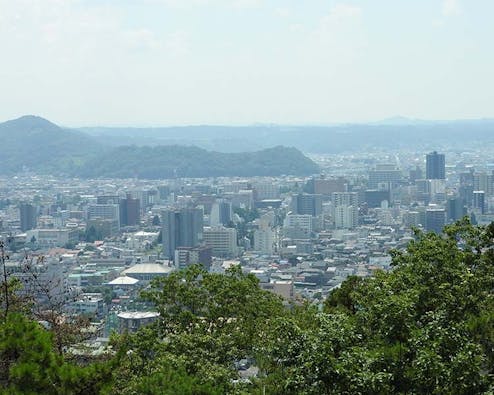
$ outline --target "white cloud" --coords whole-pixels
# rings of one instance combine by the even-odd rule
[[[161,47],[161,43],[154,33],[151,30],[144,28],[139,29],[129,30],[122,32],[122,35],[126,43],[130,48],[135,49],[158,49]]]
[[[300,24],[292,24],[289,26],[289,30],[293,32],[302,32],[304,29],[304,25]]]
[[[362,10],[360,7],[346,4],[337,4],[332,7],[328,16],[328,20],[333,21],[341,21],[350,19],[359,18],[362,14]]]
[[[461,14],[462,11],[461,6],[459,0],[443,0],[442,5],[442,15],[445,16],[453,16]]]
[[[320,23],[315,33],[322,38],[330,38],[341,33],[341,30],[350,29],[360,21],[362,14],[362,9],[356,6],[345,4],[337,4],[331,8],[328,14],[321,18]]]
[[[263,0],[146,0],[147,2],[157,4],[161,4],[167,7],[174,8],[188,8],[208,6],[222,7],[241,8],[254,8],[258,7],[262,5]]]
[[[262,5],[262,0],[234,0],[232,1],[231,2],[233,7],[238,8],[256,8]]]
[[[182,31],[177,31],[170,34],[165,41],[165,47],[169,54],[176,57],[187,55],[190,51],[189,36],[186,32]]]
[[[291,16],[292,12],[290,8],[286,7],[277,7],[279,8],[275,8],[274,12],[278,17],[285,18]]]

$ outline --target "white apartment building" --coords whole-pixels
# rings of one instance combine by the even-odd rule
[[[270,228],[262,228],[254,230],[254,250],[271,256],[274,252],[275,236],[275,232]]]
[[[203,241],[206,246],[211,247],[213,256],[235,256],[238,254],[237,239],[237,232],[235,228],[217,227],[205,227],[203,231]]]

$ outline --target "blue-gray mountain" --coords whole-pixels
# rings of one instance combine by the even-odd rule
[[[384,121],[367,124],[345,124],[325,126],[293,126],[273,125],[227,126],[203,125],[199,126],[140,128],[85,128],[80,130],[98,138],[106,143],[116,145],[132,144],[141,145],[192,145],[211,150],[225,152],[254,151],[279,145],[292,146],[304,152],[321,154],[349,152],[366,152],[378,149],[396,150],[400,148],[415,149],[419,151],[427,151],[443,147],[465,149],[475,149],[488,143],[494,142],[494,120],[425,121],[402,118],[393,118]]]
[[[318,166],[297,149],[278,146],[254,152],[234,153],[225,153],[210,151],[193,146],[166,145],[152,146],[112,146],[101,143],[101,139],[76,130],[62,128],[42,118],[31,116],[27,116],[0,124],[0,141],[2,141],[2,152],[0,164],[0,173],[11,174],[26,170],[42,173],[61,174],[85,177],[104,177],[125,178],[130,177],[151,178],[234,176],[276,176],[285,174],[298,175],[309,175],[319,172]]]

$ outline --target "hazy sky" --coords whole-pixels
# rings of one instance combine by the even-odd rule
[[[97,125],[163,125],[180,124],[323,123],[376,120],[398,115],[427,119],[446,119],[494,117],[494,0],[369,0],[365,1],[287,0],[0,0],[0,121],[26,114],[35,114],[68,126]]]

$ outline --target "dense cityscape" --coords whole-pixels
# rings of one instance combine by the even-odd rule
[[[0,347],[0,395],[494,395],[494,50],[494,1],[439,0],[395,1],[347,0],[97,0],[0,0]]]
[[[21,273],[26,260],[38,260],[36,270],[71,294],[64,307],[66,314],[80,314],[90,317],[94,328],[94,341],[105,342],[112,331],[136,330],[143,323],[149,323],[153,308],[139,301],[139,291],[146,287],[151,279],[194,264],[201,264],[209,271],[219,273],[233,265],[239,265],[244,273],[252,273],[259,279],[261,288],[274,292],[287,300],[308,300],[313,303],[320,303],[349,276],[369,277],[376,270],[389,270],[391,261],[390,250],[404,248],[413,237],[413,228],[440,233],[444,226],[468,215],[475,224],[488,224],[494,219],[494,165],[479,158],[432,152],[427,154],[411,153],[382,158],[353,154],[351,160],[343,155],[316,156],[323,173],[307,177],[286,176],[276,177],[147,180],[131,179],[73,179],[49,177],[26,173],[0,179],[0,221],[1,237],[11,254],[7,265],[12,271]]]

